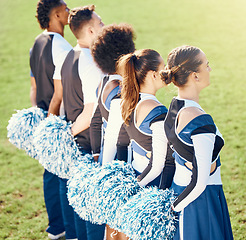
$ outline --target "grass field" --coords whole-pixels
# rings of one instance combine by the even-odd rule
[[[97,6],[96,10],[102,18],[105,24],[125,22],[131,23],[136,32],[136,40],[137,48],[152,48],[160,52],[164,59],[172,48],[185,44],[198,46],[205,52],[212,68],[211,77],[211,85],[201,93],[200,105],[212,115],[225,140],[225,146],[221,152],[222,170],[222,179],[230,213],[234,236],[235,239],[245,239],[246,233],[246,212],[245,208],[246,172],[246,127],[246,115],[245,111],[246,101],[246,50],[245,46],[246,40],[246,0],[227,1],[223,0],[148,0],[144,1],[138,0],[103,0],[88,1],[66,0],[69,8],[93,3]],[[11,145],[6,138],[6,127],[9,119],[15,110],[30,107],[29,94],[30,85],[29,78],[29,50],[32,46],[35,38],[41,32],[35,18],[36,0],[16,0],[12,1],[0,0],[0,156],[0,239],[48,239],[45,231],[47,220],[43,198],[42,187],[42,176],[43,170],[37,161],[26,156],[24,152]],[[177,92],[175,87],[171,86],[158,92],[158,97],[167,107]],[[77,44],[75,39],[67,27],[65,33],[65,38],[73,45]]]

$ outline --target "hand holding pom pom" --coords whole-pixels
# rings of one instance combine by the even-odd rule
[[[68,179],[70,167],[77,162],[85,158],[81,158],[81,154],[77,145],[74,138],[71,133],[71,123],[67,122],[61,117],[51,115],[39,124],[35,131],[33,136],[35,149],[38,156],[39,162],[43,165],[45,169],[54,174],[58,175],[59,177]]]

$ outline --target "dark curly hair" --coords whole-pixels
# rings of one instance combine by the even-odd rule
[[[49,18],[50,13],[53,8],[61,6],[62,4],[61,0],[39,0],[37,4],[37,7],[36,12],[37,12],[35,17],[36,17],[39,23],[41,28],[43,29],[47,29],[49,26],[50,19]]]
[[[95,11],[95,6],[93,5],[88,5],[90,6],[79,7],[75,8],[70,11],[69,20],[69,25],[71,30],[77,39],[79,36],[79,31],[83,26],[85,24],[89,22],[92,18],[93,11]]]
[[[167,65],[164,70],[161,71],[160,74],[163,81],[167,84],[173,82],[176,86],[180,87],[186,84],[189,75],[193,72],[197,72],[199,67],[202,63],[201,59],[198,58],[198,56],[201,52],[202,51],[198,48],[193,46],[188,46],[184,46],[178,47],[174,49],[169,53],[167,61]]]
[[[104,27],[97,37],[92,45],[91,49],[92,55],[95,61],[100,68],[104,73],[112,74],[116,72],[116,63],[120,56],[130,53],[135,51],[135,46],[134,41],[135,37],[133,28],[128,24],[123,23],[118,25],[116,24],[112,24]]]

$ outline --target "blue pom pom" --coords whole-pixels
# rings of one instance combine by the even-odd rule
[[[33,144],[33,135],[34,131],[37,126],[42,120],[46,118],[47,114],[47,112],[40,108],[36,107],[32,107],[30,108],[21,110],[17,110],[17,113],[13,114],[9,121],[9,123],[7,127],[7,132],[8,130],[7,137],[8,137],[10,142],[16,146],[17,148],[25,150],[28,155],[34,158],[37,158],[36,153]]]
[[[77,145],[74,138],[71,133],[71,123],[65,121],[64,118],[52,115],[51,115],[39,124],[34,133],[33,141],[38,158],[39,162],[43,165],[45,169],[52,173],[57,175],[61,178],[69,179],[69,170],[72,164],[77,162],[86,159],[81,157],[81,154]]]
[[[145,188],[140,191],[135,195],[125,204],[119,208],[116,216],[118,219],[118,223],[120,227],[120,231],[124,232],[130,239],[135,240],[149,240],[147,239],[163,240],[172,239],[174,235],[176,230],[177,218],[171,209],[171,205],[175,199],[175,196],[173,190],[162,190],[155,187],[148,187],[150,188]]]
[[[90,181],[91,185],[87,190],[88,197],[85,201],[87,206],[88,211],[90,211],[91,215],[91,222],[99,224],[106,223],[113,228],[118,229],[116,218],[115,218],[117,210],[122,204],[126,203],[128,199],[138,191],[139,191],[140,187],[136,179],[135,174],[130,164],[126,164],[125,162],[121,161],[114,161],[101,167],[95,174],[91,176]]]
[[[92,162],[88,162],[82,161],[72,167],[71,170],[72,173],[67,183],[67,195],[69,203],[73,208],[76,213],[84,220],[93,222],[92,215],[90,209],[89,210],[88,200],[90,192],[90,188],[92,187],[93,183],[91,180],[92,176],[98,171],[100,167],[100,163],[94,163],[94,160],[92,156],[86,155],[84,156]]]

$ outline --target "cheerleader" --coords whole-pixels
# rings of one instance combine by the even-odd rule
[[[82,155],[91,154],[90,137],[89,133],[90,121],[93,114],[94,105],[97,100],[96,93],[96,89],[103,76],[103,74],[94,62],[89,49],[94,39],[103,26],[104,25],[100,17],[96,14],[94,5],[79,7],[71,10],[69,17],[69,25],[71,30],[77,39],[77,46],[69,52],[65,60],[61,71],[63,91],[63,98],[66,120],[73,123],[71,130],[73,135],[76,139],[78,145]],[[82,220],[69,204],[67,197],[67,183],[68,179],[60,179],[60,192],[62,203],[62,207],[67,239],[73,239],[102,240],[104,236],[105,225],[101,225],[93,224],[87,221]]]
[[[97,64],[106,75],[98,87],[98,105],[92,119],[90,135],[91,135],[91,142],[94,158],[99,160],[102,164],[102,157],[104,150],[104,137],[110,113],[113,122],[115,123],[113,131],[114,135],[113,139],[107,148],[107,157],[104,158],[104,164],[108,161],[110,161],[116,158],[116,146],[118,134],[123,123],[119,109],[120,109],[120,83],[122,79],[120,75],[116,74],[116,69],[115,65],[118,58],[122,55],[135,51],[135,45],[133,41],[134,37],[134,33],[132,27],[126,24],[112,25],[106,26],[93,44],[91,49],[93,58]],[[116,111],[109,111],[114,104]]]
[[[132,27],[126,24],[112,24],[104,27],[102,31],[98,36],[91,48],[92,55],[96,63],[106,75],[100,84],[98,90],[98,105],[92,120],[90,128],[91,143],[94,156],[96,160],[100,154],[99,161],[104,164],[108,161],[115,159],[117,138],[122,124],[121,115],[118,110],[120,106],[119,91],[120,93],[119,87],[121,79],[121,76],[116,74],[115,64],[117,60],[121,55],[135,51],[135,46],[133,41],[134,35]],[[103,125],[103,135],[107,126],[108,120],[111,113],[111,106],[115,105],[119,107],[116,112],[112,114],[111,118],[115,124],[113,131],[114,135],[113,139],[107,147],[107,156],[102,159],[102,155],[104,150],[104,146],[102,149],[104,136],[102,138],[102,144],[101,141],[101,129]],[[125,239],[124,234],[116,232],[116,235],[113,235],[114,231],[107,226],[107,240],[114,239]]]
[[[224,144],[224,141],[211,116],[205,112],[199,104],[199,97],[201,90],[210,84],[209,76],[211,69],[205,54],[198,48],[190,46],[184,46],[173,49],[168,55],[167,66],[165,70],[161,71],[162,80],[167,84],[173,82],[178,88],[178,96],[173,99],[170,106],[164,125],[165,132],[163,136],[169,140],[174,150],[176,169],[172,185],[172,187],[178,196],[172,205],[172,209],[179,214],[179,227],[173,239],[196,240],[212,240],[223,239],[229,240],[233,239],[229,215],[226,200],[223,191],[220,172],[220,160],[219,153]]]
[[[174,162],[172,156],[171,157],[172,152],[169,147],[162,148],[164,144],[163,133],[163,123],[168,109],[158,101],[155,95],[156,95],[157,90],[167,85],[161,80],[159,73],[160,70],[164,69],[164,61],[157,51],[149,49],[144,49],[126,55],[120,58],[118,62],[118,70],[123,77],[121,94],[122,98],[122,116],[125,123],[124,126],[130,138],[133,152],[133,159],[131,163],[138,177],[139,186],[157,186],[164,189],[170,187],[174,171]]]
[[[35,40],[30,56],[30,64],[33,77],[31,83],[33,89],[36,90],[36,94],[32,94],[32,105],[37,104],[37,107],[41,108],[49,114],[59,115],[60,104],[62,100],[61,81],[60,71],[63,62],[67,54],[72,48],[70,44],[63,38],[64,34],[64,28],[68,21],[69,9],[64,1],[58,0],[51,1],[43,0],[39,0],[37,4],[37,18],[41,28],[45,30]],[[52,239],[57,239],[65,234],[59,194],[59,180],[57,176],[45,170],[43,177],[44,197],[49,220],[49,226],[46,231],[48,232],[48,237]]]

